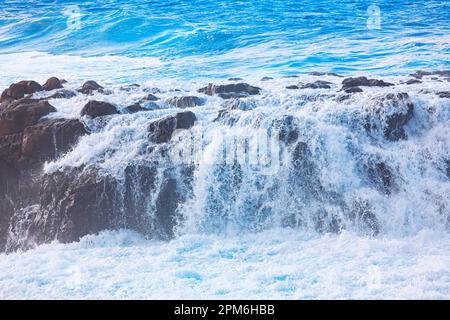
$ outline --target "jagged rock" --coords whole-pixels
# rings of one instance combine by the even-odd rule
[[[35,163],[42,163],[48,160],[54,159],[60,155],[68,152],[73,145],[77,142],[80,137],[88,133],[83,124],[78,119],[45,119],[37,124],[26,128],[23,133],[22,150],[22,157],[32,161]]]
[[[237,77],[232,77],[234,78],[229,78],[228,81],[241,81],[244,79]]]
[[[242,83],[221,85],[214,85],[210,83],[207,87],[202,88],[198,90],[199,93],[203,93],[207,95],[217,95],[224,99],[236,98],[245,97],[249,95],[257,95],[261,93],[261,89],[257,87],[252,86],[246,83]]]
[[[75,241],[88,234],[94,234],[107,229],[112,230],[125,228],[139,232],[152,238],[169,239],[173,236],[175,227],[179,218],[176,211],[178,204],[184,200],[183,189],[188,188],[189,183],[192,179],[192,169],[180,167],[177,172],[185,178],[178,180],[173,167],[164,170],[161,181],[157,184],[157,166],[143,164],[130,164],[124,171],[124,180],[120,182],[112,176],[100,172],[99,168],[73,168],[46,174],[42,180],[39,209],[35,217],[28,227],[28,234],[38,243],[50,242],[56,239],[63,243]],[[153,207],[148,194],[155,194],[156,201]]]
[[[22,132],[27,127],[36,124],[38,120],[52,112],[58,111],[46,101],[44,101],[33,99],[22,99],[10,104],[4,109],[2,111],[0,115],[0,136]]]
[[[70,90],[60,90],[55,93],[45,98],[48,99],[69,99],[76,96],[76,93]]]
[[[2,96],[1,94],[0,102],[2,102],[8,99],[13,100],[17,100],[22,98],[27,94],[32,94],[39,91],[42,91],[43,89],[41,85],[35,81],[29,80],[25,80],[17,83],[12,84],[9,88],[3,91]]]
[[[222,106],[226,109],[231,110],[237,110],[248,111],[254,109],[256,106],[255,102],[251,100],[243,99],[245,100],[239,99],[229,99],[224,102]]]
[[[157,143],[164,143],[170,141],[171,138],[174,131],[180,129],[190,129],[194,125],[197,120],[196,115],[192,112],[188,111],[186,112],[178,113],[172,116],[169,116],[154,122],[150,123],[148,130],[150,134],[149,138],[152,142]]]
[[[360,88],[358,87],[350,87],[352,88],[348,88],[344,90],[347,93],[359,93],[364,91]]]
[[[178,108],[189,108],[197,106],[200,106],[205,104],[205,99],[200,98],[195,96],[184,96],[180,97],[176,97],[170,98],[165,102],[168,104],[174,106]]]
[[[319,80],[313,83],[309,83],[302,86],[301,88],[304,89],[308,88],[315,89],[329,89],[332,87],[329,85],[333,83],[325,81]]]
[[[365,77],[358,77],[354,78],[350,77],[343,80],[342,85],[342,90],[343,90],[354,87],[363,86],[367,86],[371,87],[374,86],[381,87],[394,86],[394,84],[386,82],[382,80],[373,79],[369,79]]]
[[[91,94],[95,91],[102,92],[104,88],[96,82],[91,80],[86,82],[85,82],[81,88],[77,90],[79,92],[85,94]]]
[[[63,88],[63,87],[59,79],[55,77],[50,77],[42,87],[44,90],[49,91],[57,89]]]
[[[290,86],[286,86],[286,90],[287,89],[293,90],[300,89],[300,87],[296,85],[288,85]]]
[[[81,112],[81,116],[88,116],[92,118],[94,118],[109,115],[118,114],[119,112],[115,106],[111,104],[106,102],[100,101],[91,100],[84,106]]]

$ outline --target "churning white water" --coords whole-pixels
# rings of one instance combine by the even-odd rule
[[[95,166],[119,180],[130,163],[146,163],[156,160],[169,166],[180,163],[194,166],[192,188],[185,192],[185,201],[177,207],[180,218],[175,239],[167,242],[148,240],[129,231],[109,231],[85,237],[78,243],[44,245],[30,251],[0,256],[0,297],[9,298],[287,298],[302,299],[325,298],[450,298],[450,181],[448,175],[450,152],[450,99],[441,98],[431,92],[448,91],[449,83],[429,79],[418,85],[401,84],[403,77],[384,79],[398,85],[386,88],[364,88],[364,92],[340,100],[340,78],[329,76],[320,78],[332,82],[330,90],[317,89],[289,90],[284,87],[300,82],[314,82],[318,77],[305,76],[301,78],[281,78],[265,81],[245,79],[263,89],[262,95],[245,98],[216,120],[224,102],[219,97],[207,97],[204,105],[187,109],[196,113],[198,121],[191,130],[177,133],[170,143],[171,152],[143,152],[149,147],[147,126],[150,121],[180,111],[163,103],[155,110],[114,116],[109,121],[82,119],[93,133],[84,137],[66,156],[45,165],[46,173],[81,166]],[[158,86],[161,100],[178,95],[199,95],[196,90],[207,83],[161,81],[125,91],[116,86],[110,88],[111,94],[50,101],[59,111],[51,117],[77,118],[87,99],[97,99],[111,102],[122,108],[140,99],[148,89]],[[405,127],[407,140],[391,141],[384,137],[389,116],[407,107],[406,103],[383,100],[386,95],[406,93],[414,106],[413,117]],[[258,133],[265,133],[269,145],[272,131],[285,133],[291,142],[258,149],[262,156],[252,162],[250,148],[255,145]],[[149,215],[156,195],[148,194]],[[370,131],[364,124],[371,120]],[[161,151],[165,146],[152,146]],[[233,152],[230,163],[225,160]]]

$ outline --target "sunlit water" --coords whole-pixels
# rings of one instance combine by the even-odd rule
[[[42,82],[52,75],[69,80],[68,88],[76,89],[85,80],[94,79],[113,91],[113,95],[89,97],[110,101],[123,108],[139,99],[144,91],[122,92],[119,88],[121,83],[138,83],[163,89],[162,98],[176,95],[168,89],[180,88],[187,94],[197,94],[195,90],[209,82],[225,81],[228,77],[241,77],[263,89],[263,96],[248,99],[253,110],[235,110],[242,116],[238,127],[251,126],[260,117],[264,126],[285,115],[293,115],[298,119],[301,133],[315,148],[320,174],[326,189],[343,195],[346,201],[361,197],[373,203],[382,232],[374,238],[353,227],[338,234],[320,234],[308,229],[283,229],[276,225],[256,230],[249,226],[255,213],[244,204],[266,198],[262,191],[251,193],[260,176],[247,171],[236,202],[229,205],[227,213],[231,215],[226,226],[211,220],[208,198],[222,200],[222,191],[213,187],[222,184],[223,177],[216,174],[210,165],[200,166],[195,175],[194,198],[182,208],[188,223],[176,239],[168,242],[146,240],[130,231],[109,232],[83,238],[79,243],[43,245],[31,251],[0,256],[0,298],[284,298],[303,299],[328,298],[450,298],[450,239],[448,235],[450,184],[442,170],[443,160],[450,152],[450,102],[432,95],[421,94],[420,89],[448,91],[448,83],[429,79],[420,85],[399,85],[408,73],[419,69],[434,70],[450,69],[450,1],[222,1],[2,1],[0,8],[0,84],[2,88],[17,80],[32,79]],[[163,109],[139,114],[117,116],[104,128],[82,139],[70,154],[45,166],[48,171],[95,163],[112,175],[132,161],[146,138],[145,123],[175,110]],[[378,143],[361,132],[353,132],[348,122],[362,118],[360,105],[368,105],[385,92],[408,92],[415,105],[415,114],[407,128],[409,140],[396,143]],[[305,74],[312,71],[336,72],[345,75],[370,74],[398,84],[394,89],[374,88],[344,103],[331,100],[306,102],[302,94],[314,94],[310,91],[291,92],[284,88],[293,82],[318,80]],[[358,162],[374,157],[394,166],[399,190],[390,197],[369,187],[358,172]],[[212,123],[223,101],[209,96],[205,106],[193,109],[199,120],[198,128],[208,134],[218,125]],[[71,99],[50,101],[59,112],[51,116],[75,118],[89,98],[80,96]],[[267,204],[275,217],[295,211],[299,204],[296,198],[281,192]],[[333,83],[332,92],[337,93],[342,78],[324,77]],[[269,181],[275,185],[284,185],[281,174]],[[262,76],[274,77],[274,81],[260,82]],[[217,232],[208,226],[218,226],[228,232]],[[301,74],[301,79],[280,77]],[[305,216],[313,217],[314,213],[306,210]]]

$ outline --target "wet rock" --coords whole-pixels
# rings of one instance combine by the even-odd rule
[[[357,87],[351,87],[344,90],[347,93],[359,93],[364,91],[361,88]]]
[[[254,109],[256,106],[255,102],[251,100],[243,99],[227,99],[222,105],[225,109],[232,110],[237,110],[248,111]]]
[[[70,90],[60,90],[55,93],[47,97],[46,99],[68,99],[72,98],[76,96],[76,93]]]
[[[370,203],[366,200],[360,199],[356,199],[350,206],[349,213],[350,219],[353,220],[362,233],[369,236],[375,236],[379,234],[381,228],[378,220]]]
[[[88,133],[83,124],[78,119],[45,119],[37,124],[26,128],[23,133],[22,148],[22,157],[35,163],[42,163],[48,160],[54,159],[70,150],[73,145],[77,142],[80,137]]]
[[[274,123],[274,127],[278,128],[279,132],[279,140],[287,145],[289,145],[298,140],[299,134],[295,124],[295,119],[294,117],[290,115],[291,116],[286,116],[282,119],[277,121]]]
[[[379,191],[385,194],[390,195],[394,188],[395,188],[394,177],[392,170],[385,162],[378,160],[370,160],[364,167],[366,173],[370,183]]]
[[[86,82],[85,82],[81,88],[77,90],[77,91],[81,93],[90,95],[94,93],[95,91],[102,92],[104,88],[96,82],[91,80]]]
[[[22,99],[10,104],[4,109],[2,111],[0,115],[0,136],[22,132],[27,127],[36,124],[38,120],[52,112],[58,111],[46,101],[44,101],[33,99]]]
[[[285,87],[287,88],[285,89],[293,90],[300,89],[300,87],[296,85],[290,85]]]
[[[140,87],[140,85],[138,84],[131,84],[129,85],[121,86],[119,89],[119,90],[129,92],[136,89]]]
[[[417,84],[422,83],[422,81],[415,79],[410,79],[405,83],[408,85]]]
[[[124,109],[126,112],[131,113],[136,113],[142,111],[144,111],[149,110],[144,108],[138,103],[135,103],[135,104],[128,106]]]
[[[120,113],[119,112],[115,106],[111,104],[106,102],[100,101],[91,100],[84,106],[81,112],[81,116],[88,116],[92,118],[96,118],[98,117],[116,114]]]
[[[9,99],[10,100],[17,100],[22,98],[26,95],[28,94],[32,94],[39,91],[42,91],[43,89],[41,85],[35,81],[28,80],[24,80],[17,83],[12,84],[8,89],[4,90],[1,96],[0,101],[1,102],[2,102]]]
[[[234,78],[229,78],[228,81],[241,81],[244,79],[237,77],[232,77]]]
[[[149,136],[150,141],[157,143],[164,143],[169,142],[175,130],[184,129],[190,129],[194,125],[197,120],[196,115],[192,112],[188,111],[186,112],[178,113],[172,116],[169,116],[154,122],[150,123],[148,128]]]
[[[441,98],[450,98],[450,91],[448,92],[437,92],[436,95],[437,95]]]
[[[438,71],[418,71],[414,73],[413,73],[409,75],[417,79],[421,79],[425,76],[437,75],[443,77],[449,77],[450,75],[450,70],[442,70]]]
[[[160,99],[153,94],[149,94],[147,95],[141,99],[141,102],[152,101],[156,101]]]
[[[218,95],[222,98],[225,99],[245,97],[249,95],[257,95],[261,93],[261,89],[257,87],[252,86],[246,83],[239,83],[235,84],[217,85],[210,84],[206,87],[202,88],[198,90],[199,93],[203,93],[207,95]]]
[[[17,165],[17,164],[21,157],[22,137],[22,133],[12,134],[8,135],[0,136],[0,161],[9,165],[13,166]]]
[[[338,77],[342,77],[344,76],[331,72],[312,72],[308,74],[311,74],[309,75],[318,76],[331,76]]]
[[[394,86],[394,84],[386,82],[382,80],[373,79],[369,79],[365,77],[358,77],[354,78],[350,77],[352,78],[347,78],[343,80],[342,85],[342,90],[343,90],[354,87],[363,86],[367,86],[372,87],[374,86],[379,87],[383,87]]]
[[[302,86],[301,88],[304,89],[308,88],[313,89],[330,89],[331,87],[330,85],[333,83],[325,81],[319,80],[313,83],[309,83]]]
[[[375,100],[375,104],[373,108],[372,114],[368,115],[364,127],[369,131],[382,129],[385,139],[392,141],[396,141],[407,138],[404,127],[413,116],[414,106],[407,93],[390,93]]]
[[[55,77],[50,77],[42,87],[44,90],[49,91],[57,89],[63,88],[63,87],[59,79]]]
[[[197,106],[201,106],[205,104],[205,99],[200,98],[195,96],[183,96],[181,97],[176,97],[170,98],[165,102],[168,104],[178,108],[189,108]]]
[[[267,81],[275,79],[273,77],[269,77],[265,76],[266,77],[261,78],[261,81]]]

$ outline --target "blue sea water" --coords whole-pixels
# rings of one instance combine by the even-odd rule
[[[345,74],[366,73],[390,75],[423,69],[443,69],[449,66],[450,56],[450,1],[442,0],[421,1],[413,0],[352,0],[331,1],[327,0],[215,0],[170,0],[146,1],[108,0],[74,1],[2,0],[0,8],[0,65],[10,63],[11,59],[2,59],[1,54],[14,54],[28,52],[42,52],[54,55],[85,57],[114,56],[133,58],[153,58],[161,62],[150,69],[153,76],[181,78],[245,76],[256,73],[270,75],[283,74],[287,75],[315,71],[331,71]],[[131,78],[139,69],[138,65],[125,73]]]

